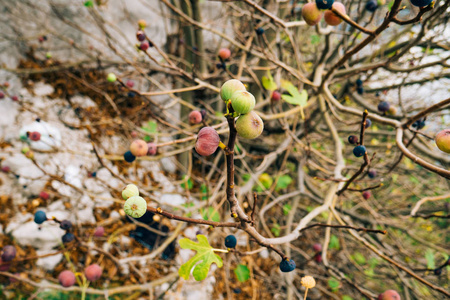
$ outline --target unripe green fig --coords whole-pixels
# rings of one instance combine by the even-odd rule
[[[139,196],[139,191],[137,186],[133,184],[129,184],[123,189],[122,194],[122,196],[124,200],[126,200],[131,197],[135,196]]]
[[[235,79],[231,79],[231,80],[226,81],[222,86],[220,90],[220,95],[223,101],[228,101],[231,97],[234,92],[239,91],[246,91],[246,89],[244,85],[241,81]]]
[[[248,139],[253,139],[257,137],[263,132],[264,126],[262,119],[252,110],[250,113],[242,115],[237,119],[236,124],[236,130],[239,136]]]
[[[313,26],[319,23],[322,17],[322,13],[317,6],[315,2],[309,2],[311,3],[306,3],[302,8],[302,16],[305,21],[308,25]]]
[[[133,155],[136,156],[143,156],[147,155],[148,150],[148,146],[146,142],[143,140],[140,139],[133,141],[130,146],[130,150]]]
[[[107,81],[110,82],[115,82],[117,79],[116,75],[113,73],[109,73],[107,76]]]
[[[446,129],[441,131],[436,135],[435,140],[437,147],[442,151],[446,153],[450,153],[450,129]]]
[[[330,10],[327,10],[324,14],[324,18],[326,23],[329,25],[335,26],[340,24],[342,21],[342,19],[340,17]],[[339,2],[335,2],[332,7],[333,8],[340,12],[340,13],[345,15],[346,14],[346,10],[344,5],[343,4]]]
[[[139,218],[143,216],[147,210],[147,203],[145,199],[139,196],[133,196],[129,198],[125,202],[124,206],[124,210],[126,214],[134,218]]]
[[[256,102],[255,97],[250,93],[246,91],[237,91],[231,95],[231,104],[235,112],[236,112],[240,114],[246,114],[252,111],[255,106]]]

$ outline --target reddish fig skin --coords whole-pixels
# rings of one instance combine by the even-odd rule
[[[94,232],[94,236],[97,237],[103,237],[105,233],[105,231],[104,227],[100,226],[96,228]]]
[[[435,142],[438,148],[442,151],[446,153],[450,153],[450,129],[446,129],[441,131],[436,135],[435,140]]]
[[[239,136],[248,139],[252,139],[256,138],[262,134],[264,128],[264,124],[261,118],[253,111],[249,113],[241,116],[237,119],[236,124],[236,130]]]
[[[130,80],[129,79],[126,83],[126,86],[130,88],[133,88],[134,86],[134,82]]]
[[[69,287],[74,285],[76,281],[75,274],[72,272],[68,270],[64,270],[66,271],[63,271],[59,274],[58,279],[59,283],[64,287]]]
[[[218,147],[220,142],[220,138],[217,132],[214,128],[210,127],[203,127],[199,132],[197,138],[195,149],[199,155],[206,156],[208,156],[212,154],[216,151]]]
[[[401,300],[401,298],[399,294],[394,290],[388,290],[378,296],[378,300]]]
[[[151,142],[147,144],[148,148],[147,156],[148,154],[148,156],[152,156],[156,155],[157,151],[157,144],[152,142]]]
[[[139,47],[140,50],[145,51],[149,48],[149,43],[146,41],[145,41],[141,43]]]
[[[221,48],[218,53],[218,56],[223,60],[227,60],[229,59],[231,55],[231,51],[227,48]]]
[[[271,100],[274,102],[279,102],[277,101],[281,100],[281,94],[277,91],[273,91],[271,96]]]
[[[191,111],[189,114],[189,123],[192,124],[198,124],[202,122],[202,115],[200,111]]]
[[[32,131],[29,135],[29,139],[33,141],[39,141],[41,137],[41,134],[39,132],[35,131],[33,133]]]
[[[19,100],[18,96],[15,95],[10,98],[14,101],[19,101]]]
[[[97,264],[92,264],[85,269],[85,273],[86,279],[92,282],[97,280],[101,277],[102,273],[102,271],[101,267]]]
[[[317,25],[320,21],[322,17],[322,13],[318,8],[315,2],[311,2],[305,4],[302,9],[302,16],[306,23],[311,26]]]
[[[317,243],[313,245],[313,250],[317,252],[323,251],[322,250],[322,244],[318,243]]]
[[[43,191],[41,191],[39,195],[39,199],[40,198],[43,200],[48,200],[50,196],[47,192]]]
[[[324,14],[324,18],[326,23],[329,25],[334,26],[339,25],[342,21],[342,19],[333,12],[331,10],[327,10]],[[346,14],[346,10],[344,5],[342,3],[338,2],[334,2],[333,6],[332,7],[340,12],[340,13],[345,15]]]
[[[130,134],[132,138],[137,138],[138,136],[138,132],[136,131],[132,131]]]
[[[371,197],[371,192],[369,191],[364,191],[362,194],[363,198],[367,200],[368,199]]]
[[[130,146],[130,150],[133,155],[137,157],[139,156],[143,156],[147,155],[148,149],[147,143],[143,140],[141,140],[140,139],[132,142]]]

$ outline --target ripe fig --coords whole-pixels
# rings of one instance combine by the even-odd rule
[[[378,110],[381,112],[387,112],[389,110],[390,106],[389,102],[385,101],[381,101],[378,105]]]
[[[399,294],[394,290],[388,290],[378,296],[378,300],[401,300],[401,298]]]
[[[255,97],[250,93],[246,91],[237,91],[232,94],[231,99],[231,104],[235,112],[239,114],[246,114],[252,111],[256,103]]]
[[[281,99],[281,95],[280,92],[276,91],[273,91],[271,95],[271,101],[276,102],[280,100]]]
[[[189,113],[189,123],[192,124],[198,124],[202,122],[202,115],[200,111],[198,111],[194,110]]]
[[[101,267],[97,264],[91,264],[93,265],[89,265],[85,270],[85,273],[86,279],[92,282],[98,280],[101,276],[102,275],[102,271]]]
[[[302,8],[302,16],[305,21],[308,25],[313,26],[319,23],[322,17],[322,13],[317,6],[315,2],[309,2],[311,3],[306,3]]]
[[[69,270],[64,270],[66,271],[63,271],[59,274],[58,279],[59,283],[64,287],[69,287],[74,285],[76,281],[76,278],[74,273]]]
[[[230,49],[226,48],[221,48],[218,53],[218,55],[222,60],[226,60],[230,58],[231,54],[231,53]]]
[[[324,16],[325,22],[329,25],[335,26],[340,24],[342,21],[342,19],[340,17],[330,10],[327,10],[324,14]],[[346,10],[344,5],[343,4],[339,2],[335,2],[333,5],[333,8],[345,15],[346,14]]]
[[[144,156],[146,155],[148,151],[148,147],[146,142],[143,140],[139,139],[133,141],[130,146],[130,150],[133,155],[137,157],[140,156]]]
[[[353,154],[357,157],[363,157],[366,152],[367,151],[365,146],[361,145],[356,146],[353,150]]]
[[[208,156],[212,154],[216,151],[218,147],[220,142],[220,138],[217,132],[214,128],[210,127],[203,127],[199,132],[197,136],[197,140],[196,142],[195,149],[199,155],[206,156]]]
[[[150,156],[156,155],[157,151],[157,144],[156,144],[152,142],[151,142],[147,144],[148,148],[148,150],[147,155]]]
[[[241,115],[236,122],[236,130],[239,136],[248,139],[253,139],[258,137],[262,132],[264,128],[264,124],[262,119],[253,111],[249,112],[251,113]]]
[[[368,199],[371,197],[371,192],[369,191],[364,191],[362,194],[363,198],[367,200]]]
[[[442,151],[446,153],[450,153],[450,129],[446,129],[441,131],[436,135],[435,140],[435,142],[438,148]]]

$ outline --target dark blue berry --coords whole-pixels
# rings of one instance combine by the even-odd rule
[[[130,152],[132,151],[128,151],[124,153],[124,159],[125,161],[130,163],[134,161],[137,158]]]
[[[61,220],[60,227],[60,228],[64,230],[68,230],[72,227],[72,223],[68,220],[63,220],[62,222]]]
[[[370,12],[375,12],[378,7],[377,1],[371,0],[367,2],[365,8]]]
[[[356,81],[356,85],[359,87],[361,87],[363,85],[363,81],[361,79],[357,79]]]
[[[377,91],[375,94],[376,97],[379,97],[380,95],[379,91],[378,93]]]
[[[235,248],[237,243],[237,240],[235,236],[233,235],[228,235],[225,239],[225,246],[228,248]]]
[[[367,118],[366,121],[365,127],[366,129],[370,127],[372,124],[371,120]]]
[[[129,92],[128,93],[128,97],[132,98],[135,97],[136,93],[131,91]]]
[[[434,274],[437,276],[441,275],[442,273],[442,269],[440,268],[438,268],[434,270]]]
[[[65,234],[62,237],[62,242],[64,243],[68,243],[74,240],[75,238],[74,234],[69,232]]]
[[[283,272],[289,272],[293,271],[296,267],[295,261],[294,261],[291,259],[283,259],[280,263],[280,270]]]
[[[265,30],[261,27],[257,27],[259,28],[256,28],[256,31],[257,35],[261,35],[264,34]]]
[[[425,125],[425,120],[421,120],[418,124],[417,128],[420,129],[424,128],[426,124]]]
[[[357,157],[361,157],[365,155],[364,154],[366,153],[366,147],[362,145],[360,145],[356,146],[353,150],[353,154]]]
[[[225,69],[226,67],[225,63],[217,63],[216,66],[218,69]]]
[[[412,5],[420,7],[424,7],[429,5],[430,3],[431,5],[432,0],[411,0]]]
[[[243,291],[239,288],[235,288],[234,290],[233,288],[233,291],[235,294],[239,294]]]
[[[389,102],[383,101],[381,101],[378,105],[378,110],[381,112],[387,112],[389,110],[390,106]]]
[[[3,247],[3,252],[1,256],[1,260],[4,262],[6,262],[10,261],[14,259],[16,255],[16,249],[14,246],[10,245],[7,245]]]
[[[361,95],[364,93],[364,88],[362,86],[358,86],[357,89],[357,93]]]
[[[34,216],[34,222],[38,224],[41,224],[47,220],[47,217],[44,211],[37,211]]]
[[[349,143],[352,144],[357,144],[358,142],[358,137],[354,135],[350,135],[348,138]]]
[[[368,173],[368,177],[373,179],[374,178],[375,178],[377,174],[376,170],[370,170]]]
[[[331,8],[333,3],[334,3],[334,0],[316,0],[315,3],[316,1],[316,6],[320,9],[329,9]]]

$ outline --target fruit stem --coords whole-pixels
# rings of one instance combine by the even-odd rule
[[[307,287],[305,291],[304,300],[308,299],[307,298],[308,289]]]

